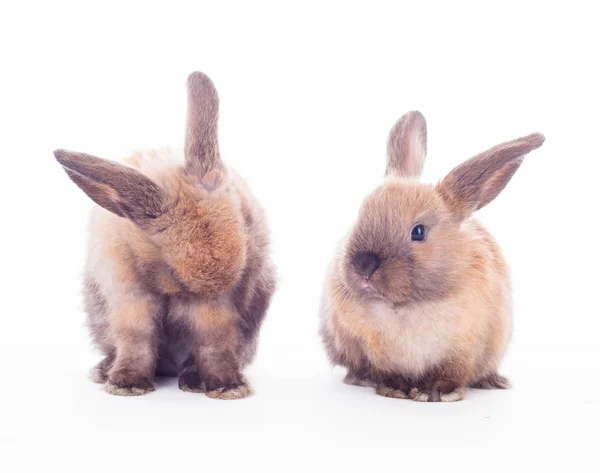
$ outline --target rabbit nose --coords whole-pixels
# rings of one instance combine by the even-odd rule
[[[378,255],[373,252],[369,251],[364,251],[355,254],[352,260],[352,264],[359,274],[367,279],[371,277],[374,272],[378,269],[381,263],[381,260]]]

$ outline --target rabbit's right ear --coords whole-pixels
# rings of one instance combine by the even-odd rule
[[[209,188],[215,188],[222,182],[224,170],[220,155],[218,141],[218,122],[219,100],[216,89],[212,81],[206,74],[197,71],[190,74],[187,81],[188,97],[187,124],[184,153],[187,170]]]
[[[427,128],[424,116],[418,111],[411,111],[402,116],[393,127],[390,132],[387,145],[387,162],[386,175],[393,175],[401,177],[419,178],[422,173],[427,151]]]
[[[106,209],[122,217],[128,218],[141,225],[146,219],[155,219],[164,212],[164,200],[163,192],[157,184],[135,169],[107,160],[82,153],[72,152],[64,150],[55,150],[54,155],[72,180],[76,184],[96,203]]]

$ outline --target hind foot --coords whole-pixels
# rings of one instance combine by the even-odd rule
[[[375,387],[376,383],[372,379],[367,376],[362,376],[355,373],[349,370],[343,381],[345,384],[366,387]]]
[[[470,385],[472,388],[479,389],[507,389],[511,387],[510,381],[505,377],[496,373],[494,373],[475,382]]]
[[[462,400],[465,398],[467,391],[467,387],[450,381],[438,380],[423,386],[412,388],[410,392],[410,398],[416,401],[423,402],[453,402]]]
[[[95,383],[103,384],[107,381],[108,377],[108,373],[112,366],[114,359],[113,357],[107,356],[94,367],[90,372],[89,376],[91,380]]]
[[[406,399],[409,397],[410,387],[409,383],[401,376],[394,376],[386,379],[380,384],[376,388],[376,394],[386,397],[402,399]]]
[[[206,387],[204,382],[200,376],[199,370],[195,364],[185,367],[179,378],[179,387],[182,391],[194,393],[202,393],[206,392]]]
[[[408,392],[399,389],[395,389],[388,386],[381,385],[376,387],[376,394],[385,397],[395,398],[402,399],[407,399],[409,396]]]

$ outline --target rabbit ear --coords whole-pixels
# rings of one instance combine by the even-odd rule
[[[460,220],[467,218],[471,213],[483,207],[492,201],[505,187],[521,164],[526,154],[542,145],[545,139],[542,134],[536,133],[501,144],[479,154],[455,168],[438,184],[437,189],[451,209],[455,212]]]
[[[427,148],[427,128],[424,116],[418,111],[411,111],[402,116],[393,127],[390,132],[387,145],[387,162],[386,175],[393,175],[404,177],[418,178],[421,176],[426,156]]]
[[[185,153],[186,169],[201,180],[204,184],[215,187],[222,181],[223,167],[220,157],[217,133],[219,99],[214,85],[208,76],[200,72],[194,72],[189,75],[187,82],[188,95],[187,126],[185,144]]]
[[[135,169],[110,161],[84,154],[62,150],[57,150],[53,152],[57,160],[63,167],[73,182],[79,186],[94,202],[108,210],[122,217],[126,217],[139,224],[146,219],[152,219],[161,215],[164,210],[164,202],[163,191],[151,180]]]

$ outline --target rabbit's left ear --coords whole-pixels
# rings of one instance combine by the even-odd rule
[[[400,177],[419,178],[422,173],[427,151],[427,128],[424,116],[418,111],[411,111],[402,116],[393,127],[390,132],[387,145],[387,160],[386,175],[395,175]]]
[[[437,186],[437,190],[451,210],[457,216],[458,220],[464,220],[473,212],[483,207],[492,201],[505,187],[520,166],[526,154],[533,150],[538,148],[544,143],[545,137],[538,132],[530,135],[500,144],[484,152],[479,154],[453,169]]]
[[[86,154],[59,149],[54,152],[55,157],[73,182],[78,186],[97,204],[119,216],[128,218],[141,226],[147,225],[149,219],[157,219],[165,210],[165,198],[162,189],[150,179],[136,169],[111,161]]]

